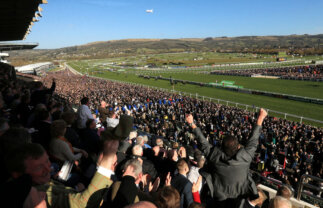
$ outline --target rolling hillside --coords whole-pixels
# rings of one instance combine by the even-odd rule
[[[32,62],[62,59],[77,59],[100,58],[127,56],[137,54],[154,54],[163,53],[186,52],[241,52],[264,53],[276,53],[283,50],[291,53],[295,53],[303,55],[323,54],[323,34],[318,35],[300,35],[278,36],[252,36],[230,37],[220,37],[214,38],[210,37],[202,39],[195,38],[189,39],[132,39],[108,41],[102,41],[90,43],[83,45],[54,49],[40,49],[20,51],[14,51],[10,52],[10,57],[9,61],[18,66],[20,62]]]

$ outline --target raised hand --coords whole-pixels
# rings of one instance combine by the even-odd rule
[[[161,178],[157,177],[152,185],[152,182],[149,183],[149,192],[156,192],[160,184],[160,179]]]
[[[179,152],[178,150],[178,155],[182,158],[186,158],[187,154],[186,153],[186,149],[184,147],[180,147]]]
[[[267,111],[262,108],[259,110],[259,115],[257,121],[257,125],[261,126],[264,120],[267,116],[268,115]]]
[[[171,186],[171,179],[172,179],[169,171],[166,177],[165,184],[165,186]]]
[[[193,183],[192,188],[192,193],[200,191],[199,190],[199,188],[202,181],[202,176],[199,176],[198,180],[197,181]]]

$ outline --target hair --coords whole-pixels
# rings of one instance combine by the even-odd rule
[[[293,193],[291,189],[287,186],[281,186],[277,191],[276,196],[280,196],[286,198],[286,199],[290,199],[293,195]]]
[[[230,135],[228,135],[223,139],[222,148],[225,154],[230,157],[234,156],[237,152],[238,151],[239,143],[237,138]]]
[[[31,143],[31,136],[26,128],[12,128],[10,129],[4,133],[0,141],[1,149],[1,153],[5,155],[17,147],[17,146],[28,143]]]
[[[159,138],[160,139],[156,139],[156,145],[162,147],[163,147],[163,140]]]
[[[96,121],[93,119],[88,119],[86,122],[86,128],[90,128],[91,125],[93,121]]]
[[[89,98],[87,97],[83,97],[80,102],[81,102],[82,105],[86,105],[89,101]]]
[[[138,141],[137,132],[138,131],[131,131],[129,135],[129,139],[132,139],[137,137],[137,141]],[[137,143],[138,143],[139,142],[137,142]]]
[[[115,115],[115,111],[114,110],[111,110],[110,112],[109,110],[108,117],[111,118]]]
[[[51,137],[54,138],[56,138],[60,136],[64,136],[66,127],[66,122],[64,120],[60,119],[61,120],[57,120],[52,123],[50,129],[51,133]]]
[[[124,169],[125,171],[129,165],[130,166],[133,167],[134,171],[136,177],[138,177],[141,172],[142,174],[142,165],[138,159],[132,159],[128,160],[125,164]]]
[[[144,143],[144,139],[143,136],[138,136],[136,139],[136,144],[140,144],[140,145]]]
[[[35,143],[28,143],[20,145],[12,150],[7,156],[5,161],[6,161],[7,170],[11,173],[13,172],[24,173],[25,171],[25,166],[24,161],[29,158],[33,159],[37,159],[44,155],[45,151],[46,152],[42,145]]]
[[[41,103],[40,103],[36,105],[35,108],[35,112],[38,112],[42,110],[47,110],[47,108],[45,104]]]
[[[64,112],[61,116],[61,117],[67,124],[68,125],[72,125],[74,122],[76,118],[76,114],[73,112]]]
[[[48,110],[44,109],[43,109],[39,111],[37,115],[38,115],[37,118],[38,120],[39,118],[39,121],[47,120],[50,116],[50,114]]]
[[[204,156],[200,156],[197,160],[197,166],[198,168],[202,168],[204,166],[205,162],[206,161]]]
[[[201,204],[196,202],[191,203],[188,207],[189,208],[204,208],[204,205]]]
[[[180,206],[180,195],[179,193],[174,187],[170,186],[164,186],[158,193],[157,199],[156,200],[156,204],[158,208],[179,208]]]
[[[292,208],[292,204],[289,199],[287,199],[281,196],[276,196],[275,198],[271,199],[269,204],[269,208]]]
[[[184,171],[186,167],[189,168],[188,164],[185,159],[179,159],[176,166],[177,166],[178,171],[180,172]]]
[[[132,150],[132,154],[136,156],[142,156],[143,150],[141,146],[142,145],[136,144],[138,145],[133,146]]]

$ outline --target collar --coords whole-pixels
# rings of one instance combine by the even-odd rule
[[[111,178],[111,176],[115,174],[114,171],[113,171],[101,166],[100,165],[97,169],[97,172],[109,178]]]

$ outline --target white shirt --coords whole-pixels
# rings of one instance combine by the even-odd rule
[[[77,123],[77,127],[80,129],[86,128],[86,123],[88,119],[94,119],[90,110],[88,106],[86,105],[82,105],[78,108],[77,112],[78,116]]]
[[[188,177],[187,177],[190,181],[192,184],[197,182],[197,181],[199,177],[200,176],[199,171],[200,168],[196,167],[197,166],[192,166],[190,169],[189,174],[188,172]],[[202,183],[201,183],[199,188],[199,192],[200,192],[202,187]]]
[[[99,166],[97,170],[97,172],[101,174],[106,177],[110,178],[112,177],[110,176],[115,174],[113,171],[101,166]]]

